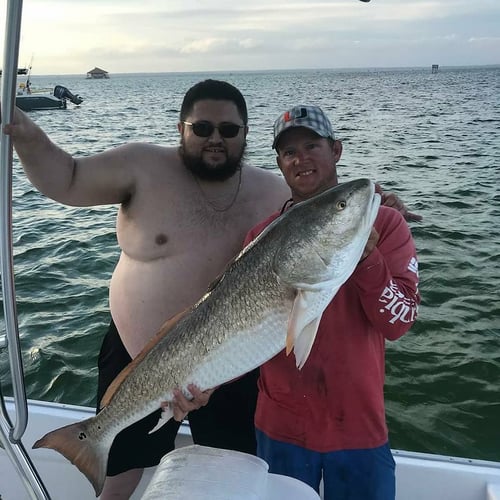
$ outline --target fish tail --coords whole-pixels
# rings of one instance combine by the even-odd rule
[[[96,417],[94,417],[76,423],[65,426],[48,433],[40,439],[34,443],[33,448],[50,448],[60,453],[80,470],[87,478],[95,489],[96,497],[99,496],[103,488],[107,470],[107,460],[111,443],[107,445],[107,440],[100,437],[93,436],[89,429],[88,423]]]

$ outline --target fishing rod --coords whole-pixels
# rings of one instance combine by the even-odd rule
[[[35,500],[51,500],[49,495],[21,441],[28,423],[28,412],[16,309],[16,299],[13,272],[12,229],[12,165],[13,153],[11,137],[3,133],[3,126],[12,123],[15,103],[19,46],[22,10],[22,0],[7,0],[7,7],[1,95],[0,119],[2,127],[0,134],[0,255],[2,292],[5,328],[5,335],[0,335],[0,349],[7,347],[13,389],[15,413],[15,424],[13,425],[6,409],[0,383],[0,443],[19,474],[30,497]]]

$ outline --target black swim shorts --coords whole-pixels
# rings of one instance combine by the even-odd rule
[[[165,454],[173,450],[175,446],[174,442],[181,423],[171,419],[151,435],[147,433],[157,424],[161,413],[160,409],[142,419],[120,432],[116,437],[111,448],[108,460],[107,476],[112,476],[136,468],[144,468],[157,465]],[[123,344],[112,319],[110,325],[102,344],[98,360],[98,375],[97,412],[100,408],[99,404],[106,390],[120,371],[130,363],[131,359]]]

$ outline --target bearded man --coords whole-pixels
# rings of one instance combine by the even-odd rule
[[[290,191],[281,177],[268,171],[242,163],[248,129],[248,115],[245,100],[239,90],[224,81],[207,80],[194,85],[186,94],[182,104],[178,126],[181,142],[179,147],[166,147],[143,143],[130,143],[94,155],[75,158],[60,148],[25,114],[16,108],[13,121],[6,130],[12,137],[14,146],[29,179],[42,193],[61,203],[73,206],[120,204],[117,219],[117,237],[121,253],[111,279],[109,299],[112,321],[102,344],[99,360],[98,402],[113,379],[141,350],[166,320],[194,304],[240,250],[247,231],[290,197]],[[256,372],[216,391],[207,406],[189,414],[194,442],[199,444],[233,449],[255,454],[255,439],[253,421],[256,397]],[[180,422],[173,419],[153,434],[148,434],[158,421],[159,411],[120,433],[115,440],[109,457],[107,478],[101,498],[129,498],[139,482],[144,468],[158,464],[162,456],[173,449]],[[197,408],[209,399],[192,387],[195,400],[189,409]]]

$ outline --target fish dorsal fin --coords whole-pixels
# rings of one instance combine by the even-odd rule
[[[303,367],[311,351],[319,326],[323,312],[336,294],[340,287],[334,285],[330,282],[326,282],[319,288],[306,290],[299,289],[294,301],[288,324],[286,344],[286,354],[288,355],[293,349],[296,360],[296,366],[300,369]]]
[[[107,389],[101,401],[100,407],[103,408],[109,404],[112,398],[125,379],[145,357],[173,328],[192,308],[187,308],[187,309],[167,320],[162,326],[156,335],[153,336],[138,355],[120,372]]]

